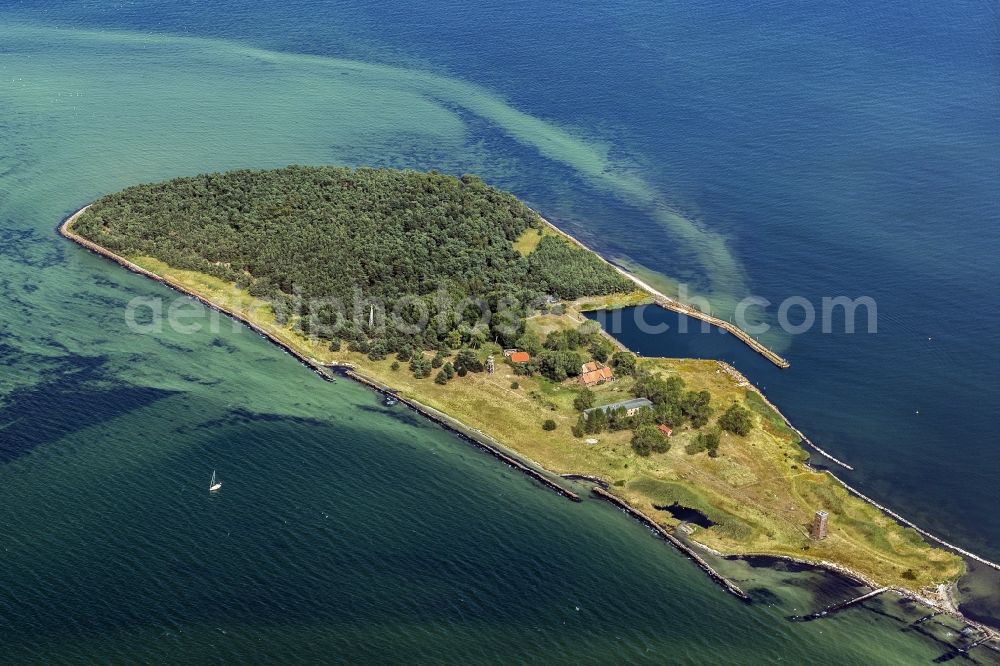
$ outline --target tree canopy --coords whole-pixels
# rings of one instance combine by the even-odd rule
[[[636,427],[631,440],[631,446],[636,453],[641,456],[648,456],[652,453],[666,453],[670,448],[670,443],[659,431],[655,426],[647,424]]]
[[[718,420],[719,425],[725,430],[741,436],[746,436],[752,430],[753,423],[750,411],[737,404],[732,404]]]
[[[531,304],[547,293],[565,298],[628,291],[632,285],[596,255],[557,236],[546,236],[527,258],[515,251],[513,243],[527,228],[543,228],[541,218],[512,195],[486,185],[477,177],[385,169],[293,166],[269,171],[244,170],[203,175],[132,187],[97,200],[74,224],[76,233],[121,255],[155,257],[176,268],[196,270],[239,284],[256,296],[271,300],[280,319],[296,321],[303,331],[338,343],[343,340],[364,351],[363,340],[384,339],[374,354],[393,353],[406,347],[434,349],[443,343],[453,348],[466,344],[475,347],[496,336],[511,344],[524,330],[520,322]],[[496,314],[508,298],[514,309],[503,330],[495,323],[463,327],[478,320],[478,305],[451,310],[462,299],[482,300]],[[368,326],[370,316],[383,325],[390,317],[407,324],[427,319],[418,332],[398,333],[399,326]],[[310,304],[308,312],[301,312],[302,301]]]

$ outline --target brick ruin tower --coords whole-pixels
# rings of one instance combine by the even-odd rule
[[[820,510],[816,512],[811,528],[810,535],[812,539],[817,540],[824,539],[828,533],[828,512]]]

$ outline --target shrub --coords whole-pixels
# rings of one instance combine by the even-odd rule
[[[634,374],[636,367],[637,361],[636,357],[633,353],[624,351],[617,351],[612,357],[611,363],[616,372],[622,375],[629,375]]]
[[[647,456],[654,452],[663,453],[669,451],[670,444],[658,429],[657,427],[650,424],[646,424],[638,427],[633,434],[631,442],[632,447],[637,454],[641,456]]]
[[[393,361],[390,367],[391,371],[398,371],[400,367],[400,363],[397,361]]]
[[[484,364],[478,357],[475,352],[469,349],[463,349],[459,351],[453,364],[455,368],[459,370],[460,374],[462,369],[468,372],[482,372],[484,369]]]
[[[431,367],[430,363],[426,358],[419,354],[417,354],[410,360],[410,369],[416,378],[425,378],[429,376],[431,371]]]
[[[543,352],[534,360],[540,374],[556,382],[560,382],[570,377],[579,375],[584,359],[577,351],[568,350],[547,350]]]
[[[377,341],[370,346],[368,354],[369,360],[376,361],[383,360],[387,357],[387,352],[384,344],[380,341]]]
[[[750,412],[746,409],[737,404],[733,404],[727,410],[719,419],[718,422],[723,429],[740,436],[746,436],[751,431],[753,424]]]
[[[552,419],[548,419],[544,421],[542,426],[543,430],[550,431],[556,430],[557,426],[556,422]]]
[[[596,341],[590,345],[589,350],[592,357],[599,362],[606,362],[609,357],[609,345],[603,343],[603,341]]]
[[[518,381],[514,381],[510,384],[510,388],[516,390],[520,388],[519,382]]]
[[[708,451],[708,455],[713,458],[718,456],[717,450],[720,442],[720,437],[718,432],[699,432],[692,441],[685,448],[685,452],[691,455],[704,451]]]
[[[685,416],[689,418],[693,427],[700,428],[707,424],[713,411],[710,405],[711,395],[707,390],[686,392],[681,400],[680,407]]]
[[[535,332],[527,331],[516,340],[515,344],[517,348],[527,352],[532,356],[535,356],[542,351],[542,342]]]
[[[653,412],[655,421],[660,424],[664,424],[672,428],[680,426],[683,421],[683,415],[679,405],[672,403],[663,403],[655,406]]]
[[[592,407],[593,407],[595,400],[595,395],[589,388],[583,388],[574,399],[574,408],[579,411],[583,411]]]

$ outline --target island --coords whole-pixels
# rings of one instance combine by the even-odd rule
[[[622,506],[681,547],[708,550],[727,556],[772,555],[835,570],[879,588],[888,587],[953,612],[948,594],[965,567],[959,555],[928,544],[920,534],[854,494],[828,472],[811,467],[800,435],[736,369],[717,361],[636,357],[582,313],[664,301],[662,297],[554,227],[516,198],[474,177],[386,169],[294,166],[271,171],[242,170],[140,185],[103,197],[70,217],[60,229],[72,240],[236,317],[319,371],[340,370],[468,436],[572,499],[579,497],[559,483],[561,477],[591,481],[595,493]]]

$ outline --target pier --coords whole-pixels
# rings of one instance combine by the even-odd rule
[[[831,605],[820,611],[804,616],[797,616],[791,619],[797,621],[810,621],[822,618],[860,603],[880,595],[890,589],[889,587],[882,587],[869,592],[852,599]]]
[[[758,341],[733,323],[705,313],[697,309],[665,296],[623,269],[614,266],[619,272],[652,293],[656,304],[665,309],[674,311],[694,319],[700,320],[715,326],[732,334],[780,368],[785,369],[791,366],[788,361]]]

